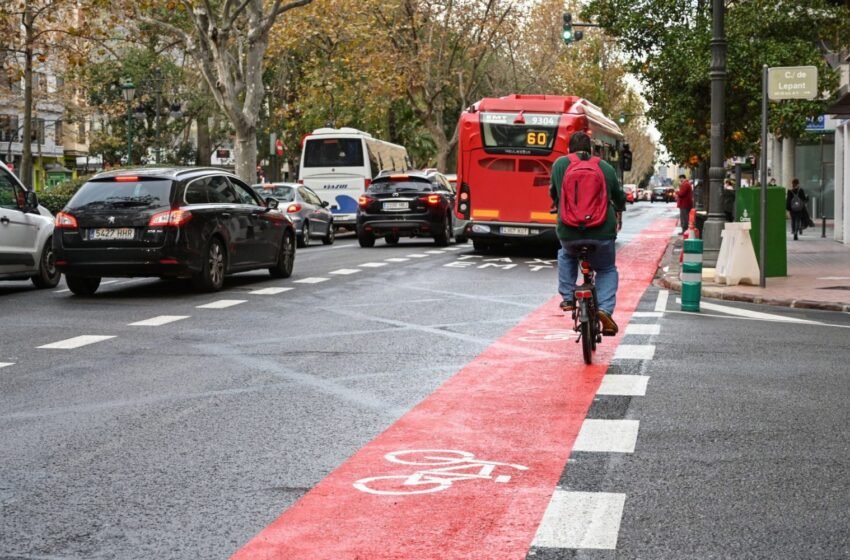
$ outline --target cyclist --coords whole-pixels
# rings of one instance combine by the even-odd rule
[[[596,274],[596,289],[599,308],[598,312],[603,335],[610,336],[617,334],[618,327],[612,316],[614,311],[619,278],[616,266],[615,245],[617,234],[622,224],[622,213],[625,209],[626,200],[615,170],[609,163],[600,159],[598,164],[604,176],[607,189],[608,209],[604,223],[596,227],[582,228],[566,226],[559,217],[557,228],[557,235],[561,244],[558,254],[558,290],[563,300],[559,306],[567,313],[575,308],[574,294],[576,287],[578,268],[577,250],[582,245],[594,246],[594,250],[588,259]],[[571,160],[563,155],[554,162],[551,175],[550,195],[560,213],[561,184]],[[591,159],[592,141],[586,133],[579,131],[570,136],[569,152],[584,161]]]

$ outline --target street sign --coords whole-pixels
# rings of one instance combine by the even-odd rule
[[[806,131],[814,133],[825,133],[834,132],[838,123],[838,121],[829,115],[821,115],[817,117],[808,117],[806,120]]]
[[[775,101],[789,99],[814,99],[818,94],[818,74],[816,66],[800,66],[796,67],[777,67],[768,69],[768,98]]]

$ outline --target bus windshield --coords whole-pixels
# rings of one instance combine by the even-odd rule
[[[326,138],[324,139],[311,139],[306,142],[304,150],[304,167],[360,167],[364,165],[362,142],[360,138]]]
[[[500,113],[482,113],[480,119],[482,130],[484,148],[531,150],[550,152],[557,135],[559,116],[546,114]]]

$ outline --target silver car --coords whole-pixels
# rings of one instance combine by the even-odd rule
[[[54,224],[54,218],[48,210],[39,206],[36,194],[27,190],[2,162],[0,162],[0,280],[11,280],[30,279],[37,288],[52,288],[58,284],[61,274],[55,267],[52,239]]]
[[[267,197],[273,197],[280,202],[279,208],[286,213],[293,221],[296,229],[298,247],[307,247],[314,239],[320,239],[326,246],[334,243],[335,235],[332,213],[327,209],[329,203],[320,199],[309,187],[295,183],[284,183],[266,183],[251,185],[264,201]]]

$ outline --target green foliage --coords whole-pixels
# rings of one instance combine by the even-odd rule
[[[619,40],[633,70],[646,86],[643,92],[650,105],[648,115],[655,121],[670,155],[680,163],[707,160],[710,152],[710,62],[711,20],[707,1],[694,4],[671,0],[591,0],[583,16],[594,19]],[[745,2],[727,3],[726,30],[728,44],[726,106],[726,156],[757,154],[759,149],[762,67],[814,65],[819,68],[819,85],[822,91],[834,91],[838,76],[827,66],[820,46],[827,44],[835,49],[850,44],[850,31],[846,24],[850,16],[848,8],[825,0],[752,0]],[[829,100],[787,101],[771,104],[770,129],[779,136],[797,137],[804,131],[806,117],[820,115]],[[699,5],[706,11],[697,12]]]
[[[51,213],[55,214],[62,210],[70,199],[87,180],[91,176],[80,176],[76,178],[43,190],[38,194],[40,204],[48,209]]]

